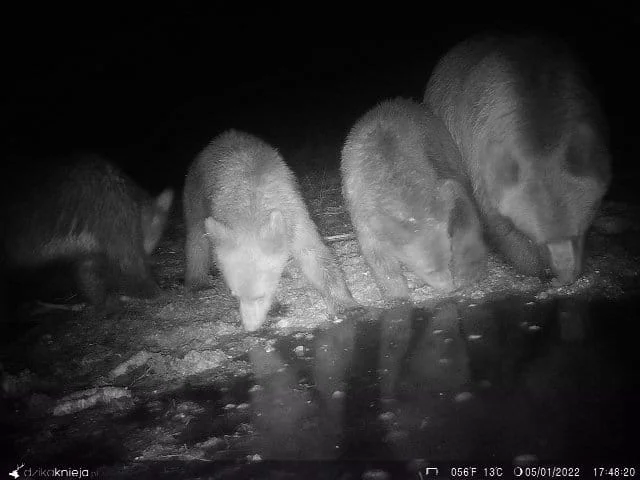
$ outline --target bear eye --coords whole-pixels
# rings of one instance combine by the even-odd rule
[[[587,176],[598,175],[598,164],[604,165],[607,163],[602,161],[603,156],[599,155],[597,151],[593,151],[587,146],[577,145],[574,143],[568,147],[565,156],[566,165],[569,172],[574,176]]]
[[[517,161],[511,158],[505,158],[498,167],[497,176],[498,181],[501,185],[506,186],[511,186],[516,184],[519,182],[520,172],[520,167]]]
[[[580,176],[584,171],[585,162],[583,153],[580,149],[573,145],[570,145],[567,150],[566,155],[566,161],[569,172],[576,176]]]

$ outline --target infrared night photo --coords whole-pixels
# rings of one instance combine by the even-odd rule
[[[637,441],[640,424],[640,159],[637,54],[640,49],[640,18],[630,7],[521,5],[510,13],[493,4],[475,16],[461,4],[439,12],[435,5],[367,7],[307,5],[301,8],[203,5],[87,4],[78,9],[64,4],[18,4],[5,11],[0,180],[0,474],[13,478],[214,479],[359,479],[640,478]]]

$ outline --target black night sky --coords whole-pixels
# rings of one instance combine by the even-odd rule
[[[5,154],[51,154],[90,150],[105,154],[129,171],[140,183],[156,190],[166,183],[180,188],[188,162],[212,138],[226,128],[238,128],[260,136],[280,149],[295,170],[306,168],[295,153],[323,143],[327,168],[336,167],[341,142],[356,118],[381,100],[398,95],[420,99],[436,59],[460,40],[479,32],[535,30],[551,32],[568,40],[588,66],[610,123],[615,182],[612,195],[625,196],[638,176],[637,167],[637,80],[638,22],[631,12],[569,9],[532,15],[528,13],[499,14],[488,12],[456,22],[449,20],[459,17],[404,11],[385,19],[351,21],[346,11],[335,15],[344,19],[335,24],[305,15],[300,18],[273,13],[247,12],[241,16],[213,9],[184,8],[125,11],[104,7],[79,11],[39,10],[33,5],[33,11],[8,14],[4,19],[10,24],[5,45],[4,72],[10,81],[4,92]],[[409,33],[414,39],[392,39]]]

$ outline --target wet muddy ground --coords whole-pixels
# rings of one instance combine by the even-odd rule
[[[606,202],[588,238],[585,274],[573,285],[556,289],[547,282],[519,275],[492,256],[489,275],[478,284],[452,294],[442,295],[412,279],[412,303],[388,305],[382,299],[360,254],[342,204],[337,171],[303,179],[302,190],[319,228],[338,256],[352,292],[363,307],[336,318],[328,318],[319,295],[306,284],[295,264],[286,269],[269,323],[253,335],[242,332],[236,306],[220,277],[214,277],[215,289],[189,295],[183,288],[183,228],[178,204],[171,227],[156,254],[156,272],[165,293],[154,301],[125,299],[122,313],[107,320],[95,319],[82,304],[29,304],[19,318],[6,319],[1,328],[2,399],[0,403],[2,468],[32,477],[54,468],[76,468],[101,478],[426,478],[426,467],[440,466],[442,479],[453,476],[447,465],[480,465],[549,464],[570,466],[634,466],[640,476],[636,442],[640,416],[638,326],[640,251],[640,209],[629,204]]]

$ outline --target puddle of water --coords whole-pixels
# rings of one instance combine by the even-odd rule
[[[635,367],[638,363],[636,310],[640,304],[639,297],[615,302],[566,299],[535,301],[531,298],[510,297],[480,305],[446,302],[428,311],[406,304],[387,311],[361,310],[346,321],[309,333],[280,338],[270,347],[256,346],[247,353],[253,376],[229,379],[227,386],[191,386],[107,417],[99,411],[83,425],[75,425],[73,418],[53,418],[38,434],[50,434],[51,446],[39,456],[42,463],[76,462],[78,450],[85,452],[82,465],[112,465],[101,473],[111,478],[194,478],[217,471],[217,478],[284,478],[267,476],[274,469],[295,478],[417,478],[418,469],[436,461],[511,464],[516,458],[568,464],[575,462],[628,462],[636,460],[635,438],[639,423],[640,383]],[[27,444],[12,445],[2,442],[13,462],[19,452],[29,451]],[[147,445],[150,437],[158,440],[142,454],[138,443]],[[83,443],[68,443],[82,437]]]
[[[305,360],[280,365],[279,378],[263,377],[274,398],[280,398],[277,408],[272,400],[253,397],[253,407],[272,419],[268,428],[256,430],[263,439],[265,458],[308,458],[400,460],[419,458],[454,461],[469,460],[513,461],[518,456],[533,455],[541,461],[621,461],[634,459],[634,436],[638,426],[639,382],[633,366],[638,364],[636,315],[637,299],[613,303],[563,299],[538,302],[516,296],[477,306],[446,303],[431,312],[406,306],[375,315],[370,312],[317,334],[303,349],[314,352]],[[293,395],[298,377],[311,376],[313,394]],[[256,371],[278,363],[255,355],[252,359]],[[286,356],[295,344],[283,342]],[[315,401],[316,409],[308,407]]]

